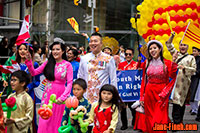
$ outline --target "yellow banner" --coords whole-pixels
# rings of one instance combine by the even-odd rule
[[[68,18],[67,20],[72,27],[75,31],[75,32],[79,34],[79,25],[73,16],[72,18]]]

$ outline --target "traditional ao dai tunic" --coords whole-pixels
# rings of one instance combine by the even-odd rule
[[[169,122],[168,113],[168,101],[171,90],[175,81],[177,67],[176,63],[174,63],[168,60],[164,60],[164,66],[162,61],[161,61],[159,57],[157,60],[152,60],[148,66],[146,74],[147,78],[145,77],[146,61],[144,62],[143,71],[143,76],[142,80],[141,89],[140,100],[142,101],[144,100],[145,117],[146,121],[146,129],[148,133],[150,133],[154,132],[152,129],[155,123],[163,124],[167,124]],[[173,82],[169,82],[169,77],[171,77]],[[146,85],[145,84],[145,80],[147,80]],[[162,100],[161,102],[159,101]]]
[[[179,70],[178,72],[176,85],[174,91],[172,102],[181,106],[183,106],[190,86],[191,80],[191,76],[195,74],[196,70],[196,62],[194,56],[190,55],[187,55],[187,56],[183,58],[179,63],[178,61],[178,65],[180,65],[184,66],[185,69],[184,70],[180,69]],[[171,54],[171,55],[177,51],[174,47],[174,45],[170,43],[166,43],[168,50]],[[175,62],[176,62],[186,54],[189,54],[187,53],[183,54],[183,56],[180,52],[178,55],[178,57]]]
[[[11,94],[10,94],[8,98],[13,97],[16,99],[17,109],[11,113],[11,118],[15,120],[15,125],[14,123],[12,124],[7,126],[7,133],[28,133],[29,129],[31,132],[31,133],[33,132],[32,130],[32,126],[33,114],[34,110],[33,101],[31,97],[24,91],[16,95],[16,92]]]
[[[67,100],[66,99],[69,95],[71,91],[73,79],[73,70],[71,64],[67,61],[64,60],[60,62],[55,64],[54,74],[55,78],[55,80],[53,81],[48,81],[47,86],[46,84],[45,90],[43,94],[42,100],[42,104],[48,104],[51,94],[55,94],[57,97],[63,101]],[[52,107],[53,115],[47,120],[45,120],[41,118],[40,117],[39,122],[38,133],[56,133],[58,132],[58,128],[60,127],[63,114],[65,107],[65,105],[64,104],[60,105],[53,103],[53,109]],[[26,65],[27,65],[32,76],[38,75],[38,74],[42,73],[47,63],[47,62],[44,63],[36,69],[34,69],[32,65],[32,61],[30,61],[26,60]],[[65,87],[66,79],[67,81],[67,87]]]
[[[88,53],[88,54],[81,57],[80,66],[79,64],[78,78],[80,78],[85,79],[88,84],[88,87],[85,94],[86,99],[91,103],[98,101],[99,95],[99,91],[101,87],[105,84],[109,84],[109,83],[113,85],[117,88],[117,84],[116,69],[114,58],[109,55],[102,52],[99,53],[99,54],[95,56],[93,53]]]

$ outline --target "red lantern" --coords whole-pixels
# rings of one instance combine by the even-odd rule
[[[195,2],[191,2],[190,5],[189,5],[192,10],[195,10],[193,9],[197,8],[197,6]]]

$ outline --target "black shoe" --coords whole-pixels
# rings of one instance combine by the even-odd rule
[[[200,118],[196,117],[198,118],[195,118],[196,121],[200,122]]]
[[[129,127],[126,126],[123,126],[119,129],[124,130],[125,130]]]
[[[197,113],[195,112],[191,112],[191,115],[197,115]]]

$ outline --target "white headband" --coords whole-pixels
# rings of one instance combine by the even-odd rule
[[[155,43],[161,46],[162,50],[163,48],[163,46],[161,42],[157,40],[152,40],[147,43],[147,47],[151,46],[149,45]]]

